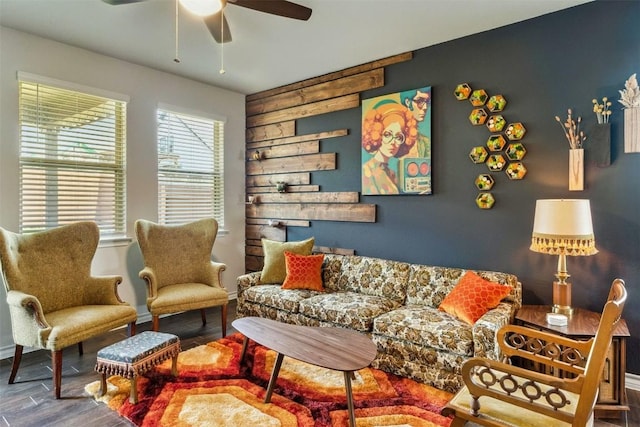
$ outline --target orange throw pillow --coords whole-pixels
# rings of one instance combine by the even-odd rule
[[[512,287],[488,281],[472,271],[467,271],[454,288],[445,298],[438,308],[472,325],[489,310],[496,307],[504,297],[510,294]]]
[[[288,251],[284,251],[286,270],[286,277],[282,286],[283,289],[305,289],[319,291],[323,291],[322,272],[322,265],[324,258],[324,254],[312,255],[299,255]]]

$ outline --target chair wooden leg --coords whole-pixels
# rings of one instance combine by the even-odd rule
[[[131,337],[135,335],[136,333],[136,323],[135,321],[128,323],[128,336]]]
[[[221,317],[222,337],[226,337],[227,327],[227,304],[224,304],[221,308]]]
[[[200,310],[202,322],[202,325],[205,326],[207,322],[206,319],[206,313],[204,308]]]
[[[60,399],[61,395],[61,382],[62,360],[62,350],[52,351],[52,363],[53,371],[54,393],[56,399]]]
[[[83,356],[83,344],[82,342],[78,342],[78,347],[79,355]]]
[[[8,384],[12,384],[14,383],[15,379],[21,359],[23,351],[23,346],[21,345],[17,345],[16,343],[15,348],[14,355],[11,372],[9,377]]]
[[[152,327],[153,331],[157,332],[159,328],[159,316],[157,315],[153,315],[152,318]]]

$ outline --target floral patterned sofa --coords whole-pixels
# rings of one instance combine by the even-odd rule
[[[409,377],[444,390],[455,392],[462,386],[460,371],[463,362],[475,356],[499,359],[495,335],[500,327],[511,322],[522,302],[521,285],[514,275],[500,272],[474,271],[481,277],[492,282],[511,287],[510,293],[494,308],[489,310],[472,325],[437,308],[466,273],[466,269],[421,265],[362,256],[326,254],[322,267],[322,276],[324,288],[322,292],[303,289],[282,289],[280,284],[260,283],[261,272],[249,273],[238,277],[237,317],[259,316],[297,325],[345,327],[368,334],[378,347],[378,355],[371,366],[399,375]]]

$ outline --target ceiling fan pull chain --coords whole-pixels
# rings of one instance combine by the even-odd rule
[[[178,50],[179,42],[179,5],[178,0],[175,0],[175,54],[174,61],[175,63],[179,63],[181,62],[179,58]]]
[[[220,75],[225,73],[224,66],[224,8],[223,8],[220,13],[221,17],[221,40],[223,41],[221,44],[221,67],[219,71]]]

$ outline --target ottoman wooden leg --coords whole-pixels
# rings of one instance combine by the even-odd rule
[[[176,377],[178,376],[177,365],[178,357],[176,354],[176,356],[172,358],[172,363],[171,372],[174,377]]]
[[[130,383],[130,389],[131,387],[129,402],[133,404],[137,404],[138,402],[137,387],[137,375],[135,375],[131,378]]]
[[[100,387],[99,396],[103,396],[107,391],[106,377],[106,373],[102,373],[101,378],[101,382]]]

